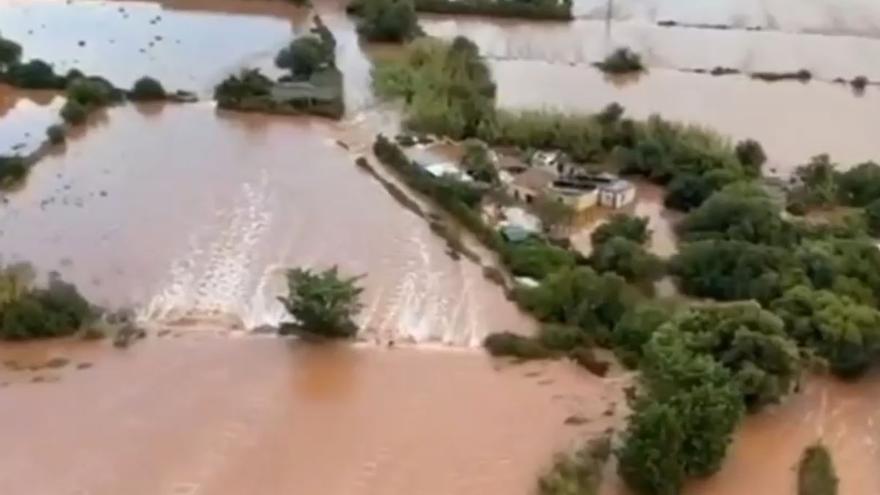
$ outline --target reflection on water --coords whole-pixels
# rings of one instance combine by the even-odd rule
[[[63,98],[50,91],[31,91],[17,90],[4,85],[0,85],[0,156],[16,154],[25,155],[35,150],[46,138],[46,129],[51,125],[59,122],[58,112],[63,104]]]
[[[149,339],[124,352],[108,352],[89,369],[62,368],[56,383],[15,383],[0,389],[0,433],[8,453],[0,464],[0,494],[13,495],[84,493],[95,495],[211,494],[222,495],[298,493],[334,495],[361,494],[477,495],[494,494],[526,495],[553,452],[566,447],[574,436],[599,433],[613,421],[602,415],[611,400],[621,404],[620,388],[612,381],[597,379],[567,363],[534,363],[497,370],[482,352],[340,348],[291,345],[276,339],[228,339],[187,337],[179,339]],[[589,420],[579,427],[563,424],[574,413]],[[92,357],[71,350],[65,354],[75,363]],[[0,348],[0,361],[7,359],[10,351]],[[26,373],[0,369],[0,381],[9,373]]]
[[[828,153],[846,166],[880,157],[880,144],[874,132],[880,125],[880,92],[870,88],[859,99],[833,85],[816,83],[804,84],[794,82],[766,84],[739,77],[714,77],[660,70],[655,70],[635,84],[618,87],[605,82],[601,73],[592,69],[539,62],[517,61],[498,61],[492,64],[498,87],[498,99],[505,108],[526,109],[552,108],[573,112],[594,112],[615,101],[623,105],[631,117],[644,118],[655,112],[669,119],[704,125],[734,139],[755,138],[762,143],[769,157],[768,172],[787,173],[816,154]]]
[[[7,207],[0,211],[0,236],[6,260],[30,260],[43,270],[58,269],[100,304],[141,306],[144,319],[166,321],[189,317],[191,313],[234,315],[247,327],[278,323],[284,313],[275,297],[284,292],[283,268],[296,265],[325,267],[337,263],[346,273],[365,274],[369,298],[361,322],[375,338],[408,338],[474,344],[489,330],[528,328],[528,321],[506,300],[499,289],[483,279],[480,267],[466,261],[452,261],[444,251],[446,245],[429,231],[424,221],[401,208],[380,186],[353,165],[355,149],[348,152],[335,143],[338,138],[350,139],[356,132],[341,133],[336,126],[309,120],[217,113],[211,104],[171,105],[149,111],[132,105],[109,109],[107,124],[73,140],[65,154],[48,157],[35,167],[24,190],[10,195]]]

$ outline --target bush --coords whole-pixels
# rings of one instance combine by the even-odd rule
[[[650,303],[644,303],[628,309],[614,327],[611,336],[611,343],[616,352],[628,366],[635,367],[642,356],[644,346],[661,325],[667,322],[672,316],[670,310],[658,304]]]
[[[86,108],[81,104],[74,100],[68,100],[61,108],[60,114],[64,121],[71,125],[80,125],[86,121],[88,114]]]
[[[637,244],[642,245],[649,241],[651,237],[651,232],[648,226],[649,221],[647,217],[638,217],[626,214],[622,214],[618,213],[611,216],[608,221],[598,227],[591,235],[591,241],[594,249],[609,240],[615,237],[621,237],[629,240]]]
[[[66,89],[65,94],[67,100],[75,102],[88,109],[98,108],[120,100],[120,94],[108,81],[98,78],[79,78],[69,83]]]
[[[634,72],[641,72],[644,68],[640,55],[625,47],[617,49],[610,54],[601,62],[595,64],[598,68],[604,72],[614,74],[622,74]]]
[[[28,170],[27,164],[23,158],[18,156],[0,156],[0,187],[16,184],[23,180],[26,177]]]
[[[361,19],[358,25],[358,32],[369,41],[384,42],[398,42],[409,41],[420,35],[422,31],[419,26],[412,0],[361,0],[358,11]]]
[[[760,177],[761,173],[762,167],[766,161],[766,155],[760,143],[751,139],[747,139],[737,143],[735,150],[737,158],[743,166],[744,170],[752,177]]]
[[[537,342],[536,340],[509,332],[502,332],[488,335],[483,341],[483,345],[492,356],[500,357],[505,356],[514,357],[522,359],[544,359],[552,357],[552,353]]]
[[[276,66],[290,70],[295,77],[302,79],[306,79],[320,69],[332,66],[334,56],[330,48],[319,36],[308,34],[297,38],[278,53],[275,59]]]
[[[293,330],[319,336],[335,338],[352,338],[358,330],[352,318],[361,310],[360,295],[364,290],[356,285],[360,277],[343,278],[339,276],[337,266],[316,274],[310,270],[299,268],[287,270],[288,295],[284,298],[279,298],[289,314],[297,320]]]
[[[721,191],[713,195],[698,208],[689,213],[679,226],[680,233],[685,240],[723,239],[775,245],[790,245],[795,239],[792,231],[781,217],[779,207],[757,186],[744,186]]]
[[[610,366],[609,363],[599,360],[592,349],[587,347],[578,347],[569,352],[569,356],[574,362],[593,374],[600,377],[605,377]]]
[[[870,234],[875,237],[880,237],[880,199],[877,199],[868,204],[865,209],[865,216]]]
[[[66,131],[64,125],[54,124],[47,128],[46,134],[48,139],[51,144],[56,145],[64,143],[66,139]]]
[[[545,324],[540,328],[537,338],[537,342],[546,349],[552,351],[566,352],[580,347],[593,345],[591,340],[585,331],[577,327],[555,324]]]
[[[164,100],[166,97],[166,92],[161,83],[157,80],[147,76],[144,76],[135,82],[129,95],[132,100],[139,101],[147,101]]]
[[[815,444],[806,448],[801,458],[798,469],[798,495],[836,495],[838,491],[838,480],[830,453],[824,445]]]
[[[56,274],[51,274],[48,286],[44,288],[28,287],[28,281],[21,278],[21,274],[9,269],[0,272],[0,340],[22,340],[63,336],[73,334],[85,324],[93,320],[96,314],[94,308],[82,297],[74,286],[65,282]]]
[[[606,437],[600,437],[589,442],[573,453],[565,455],[557,455],[551,468],[538,479],[538,495],[598,495],[602,480],[604,466],[610,454],[610,439]]]
[[[880,166],[873,162],[867,162],[858,165],[842,173],[837,174],[836,180],[839,196],[844,203],[853,206],[865,206],[876,200],[880,199]]]
[[[627,485],[639,493],[661,495],[672,495],[680,493],[686,475],[682,451],[685,438],[678,411],[672,405],[658,402],[649,403],[645,402],[629,417],[627,428],[623,435],[621,446],[615,453],[618,460],[618,473]]]
[[[17,87],[31,89],[64,89],[67,82],[65,78],[55,74],[54,70],[51,65],[39,59],[35,59],[23,64],[15,63],[7,67],[6,73],[3,78],[5,82]]]
[[[272,81],[261,73],[258,69],[242,70],[240,73],[231,75],[215,87],[214,98],[218,101],[218,105],[222,107],[234,106],[249,98],[263,97],[268,96],[273,85]]]

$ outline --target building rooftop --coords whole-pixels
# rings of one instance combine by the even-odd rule
[[[612,182],[600,186],[602,190],[613,192],[617,193],[626,191],[634,187],[632,183],[626,180],[617,178],[619,179]]]

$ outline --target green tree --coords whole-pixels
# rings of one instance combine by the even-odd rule
[[[592,265],[598,272],[614,272],[631,282],[651,282],[662,276],[663,266],[662,261],[639,244],[626,238],[620,237],[614,237],[609,240],[600,244],[592,253],[590,259]]]
[[[858,165],[842,173],[838,174],[836,179],[839,190],[839,195],[843,202],[849,205],[856,206],[865,206],[875,201],[880,200],[880,165],[873,162],[867,162]]]
[[[281,50],[276,57],[275,64],[280,68],[284,68],[290,70],[294,76],[306,79],[312,75],[315,71],[328,64],[328,59],[327,48],[320,37],[312,35],[305,35],[297,38],[291,42],[289,46]]]
[[[542,475],[538,481],[538,495],[598,495],[604,466],[610,453],[610,439],[606,437],[601,437],[588,442],[574,453],[567,455],[557,455],[550,470]]]
[[[64,121],[72,125],[80,125],[86,121],[88,113],[85,107],[81,104],[74,100],[69,100],[61,108],[60,114]]]
[[[698,208],[690,212],[680,225],[680,232],[685,240],[719,239],[745,241],[753,243],[782,245],[791,244],[795,238],[791,229],[782,219],[780,209],[760,188],[748,186],[723,190],[713,195]]]
[[[74,102],[88,109],[98,108],[109,104],[119,100],[119,95],[115,88],[108,82],[102,79],[96,78],[79,78],[69,83],[64,94],[69,102]]]
[[[465,144],[464,151],[464,155],[461,161],[462,165],[469,175],[475,180],[490,184],[497,184],[499,181],[498,173],[489,156],[489,151],[487,147],[484,143],[477,141],[470,141]]]
[[[683,245],[669,263],[669,271],[677,277],[678,286],[686,294],[726,301],[753,299],[763,303],[767,303],[778,297],[788,288],[803,282],[806,277],[796,258],[784,248],[760,245],[737,241],[701,241]]]
[[[830,453],[825,446],[817,443],[806,448],[801,458],[798,469],[798,495],[838,495],[838,480]]]
[[[621,277],[613,274],[599,274],[587,267],[579,267],[572,269],[563,269],[547,277],[539,287],[519,289],[516,294],[519,302],[542,321],[562,323],[578,326],[589,331],[602,327],[609,328],[614,325],[626,309],[634,300],[634,294]]]
[[[359,10],[362,17],[358,27],[359,33],[370,41],[385,42],[399,42],[412,40],[423,32],[419,26],[413,2],[412,0],[364,0]]]
[[[9,67],[18,63],[22,54],[22,48],[18,43],[4,38],[0,35],[0,70]]]
[[[744,170],[752,177],[760,177],[761,173],[762,167],[766,161],[766,155],[760,143],[752,139],[747,139],[737,143],[735,150],[736,155],[739,161],[743,166]]]
[[[649,221],[647,217],[641,217],[618,213],[611,216],[608,221],[597,227],[595,231],[591,234],[591,241],[594,248],[600,245],[614,237],[621,237],[629,240],[641,245],[647,243],[651,237],[651,231],[648,227]]]
[[[682,449],[685,435],[679,416],[679,412],[673,404],[654,401],[644,401],[637,406],[628,421],[627,428],[623,435],[621,446],[616,452],[619,474],[626,484],[640,493],[651,495],[679,495],[686,475]]]
[[[55,273],[50,274],[49,283],[45,288],[26,286],[29,282],[20,275],[12,274],[7,269],[0,277],[0,290],[3,294],[0,303],[0,340],[20,340],[55,337],[70,335],[94,319],[98,312],[80,295],[75,286],[65,282]]]
[[[772,310],[784,320],[788,334],[804,346],[813,350],[820,356],[828,360],[833,372],[841,376],[850,377],[864,373],[875,360],[880,349],[880,313],[875,308],[856,303],[851,299],[826,290],[816,291],[804,286],[798,286],[788,291],[779,299],[772,303]]]
[[[809,206],[827,205],[835,203],[838,196],[838,184],[835,170],[838,166],[830,160],[828,154],[821,154],[812,158],[808,164],[798,167],[795,172],[795,177],[799,183],[799,187],[795,194],[798,199]]]
[[[64,143],[66,139],[66,131],[63,125],[57,124],[53,124],[48,127],[46,133],[50,143],[56,145]]]
[[[147,76],[145,76],[135,81],[135,82],[130,93],[130,99],[137,101],[145,101],[164,100],[166,96],[166,92],[161,83],[157,80]]]
[[[5,80],[9,83],[14,86],[31,89],[63,89],[66,83],[66,78],[56,75],[51,65],[39,59],[35,59],[25,63],[12,65],[7,68]]]
[[[628,366],[634,367],[641,358],[644,346],[660,326],[668,321],[671,316],[671,310],[660,304],[648,302],[627,309],[613,329],[611,343],[617,353]]]
[[[793,388],[799,378],[800,366],[797,344],[786,334],[784,322],[774,314],[764,310],[754,302],[713,306],[701,306],[680,313],[654,333],[650,346],[656,346],[658,342],[680,342],[690,353],[708,355],[729,370],[742,395],[744,403],[752,411],[758,410],[764,406],[776,402]]]
[[[639,54],[626,47],[622,47],[615,50],[611,53],[601,62],[595,64],[598,68],[604,72],[614,74],[622,74],[634,72],[639,72],[645,69]]]
[[[540,280],[562,269],[571,269],[575,263],[574,256],[566,250],[538,240],[529,240],[517,243],[509,244],[504,248],[502,259],[512,273],[517,276],[530,277]]]
[[[342,278],[338,273],[337,266],[321,272],[314,272],[308,269],[296,268],[287,271],[288,295],[279,299],[287,310],[296,320],[295,326],[281,329],[285,332],[292,330],[326,337],[341,338],[353,337],[358,330],[352,318],[363,308],[360,299],[363,289],[356,284],[360,277]]]

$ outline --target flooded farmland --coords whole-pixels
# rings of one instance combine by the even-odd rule
[[[488,359],[476,346],[489,331],[528,331],[536,327],[471,260],[454,259],[423,219],[400,206],[373,178],[353,165],[378,131],[395,130],[398,117],[376,106],[370,87],[370,64],[340,3],[318,1],[316,7],[338,40],[337,58],[344,74],[347,116],[341,123],[218,111],[210,100],[212,86],[243,66],[270,69],[275,52],[307,27],[308,12],[275,0],[172,0],[160,2],[0,0],[0,33],[23,43],[26,58],[43,57],[62,71],[76,67],[126,87],[143,74],[155,76],[171,88],[193,90],[204,100],[192,105],[155,104],[114,106],[93,116],[87,126],[39,162],[22,188],[5,195],[0,208],[0,260],[32,262],[42,275],[57,270],[99,305],[136,308],[138,318],[161,332],[122,352],[102,343],[0,344],[0,435],[10,451],[0,462],[0,493],[7,495],[218,495],[300,493],[377,495],[528,494],[554,452],[620,424],[628,376],[594,377],[566,362],[510,363]],[[429,35],[471,37],[490,59],[502,107],[595,111],[616,100],[637,118],[653,113],[710,127],[734,138],[757,137],[769,153],[771,172],[785,174],[814,154],[827,152],[846,165],[880,156],[880,90],[870,86],[860,95],[831,79],[863,75],[880,82],[880,7],[862,0],[829,4],[820,0],[689,3],[678,0],[615,0],[609,30],[605,0],[578,0],[572,24],[536,23],[426,16],[422,23]],[[804,446],[821,439],[833,450],[845,495],[873,495],[880,491],[875,403],[880,379],[872,375],[853,385],[816,377],[786,403],[745,421],[721,473],[688,487],[687,495],[793,494],[795,465]],[[341,268],[345,273],[365,274],[366,307],[358,319],[364,342],[352,347],[310,347],[248,333],[286,318],[276,296],[284,292],[284,269],[299,265]],[[0,153],[33,151],[57,116],[61,95],[0,88]],[[642,184],[633,212],[650,217],[654,252],[667,257],[675,252],[674,215],[663,210],[661,189]],[[651,71],[626,85],[606,78],[589,65],[620,44],[643,51]],[[768,84],[740,76],[714,77],[682,71],[719,65],[745,71],[810,69],[819,81]],[[610,471],[604,495],[627,493]],[[659,21],[738,28],[658,27]],[[588,244],[589,229],[574,241]],[[60,414],[75,404],[76,414]]]

